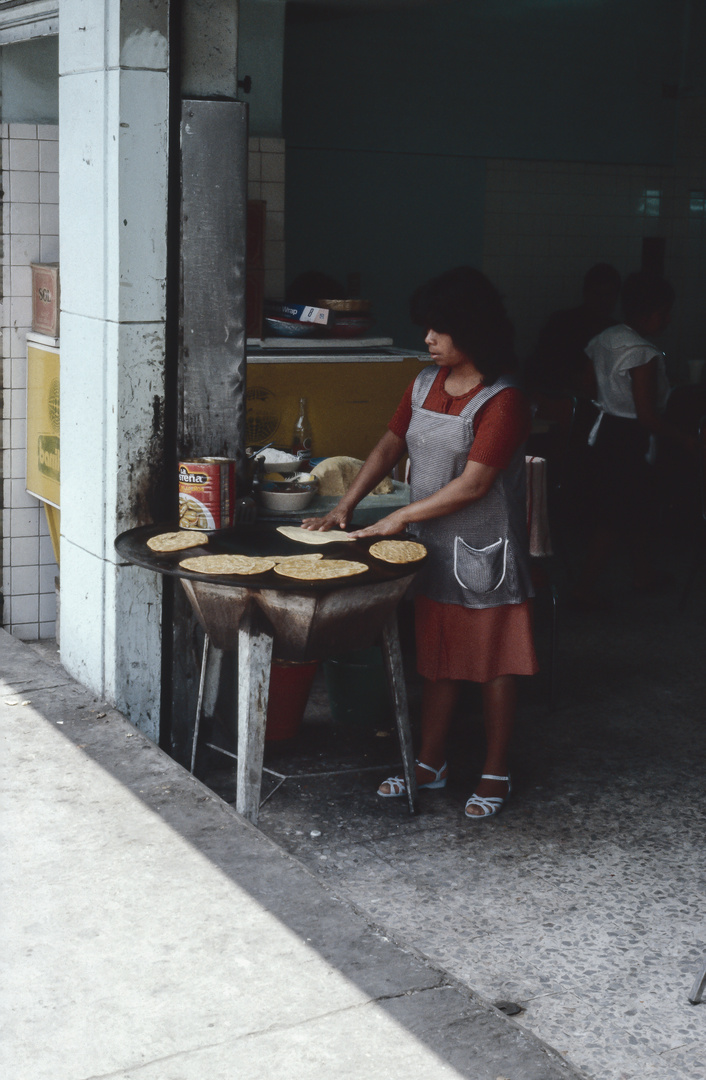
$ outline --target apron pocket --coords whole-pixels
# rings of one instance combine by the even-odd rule
[[[457,581],[464,589],[479,594],[485,594],[496,590],[505,579],[508,541],[501,538],[487,547],[480,549],[472,547],[457,535],[454,546],[454,573]]]

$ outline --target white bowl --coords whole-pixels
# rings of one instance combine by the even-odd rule
[[[265,508],[269,510],[284,512],[290,511],[294,512],[304,509],[312,500],[318,489],[318,483],[310,482],[308,490],[293,492],[260,489],[258,495],[260,501]]]
[[[262,466],[264,474],[277,473],[283,476],[289,476],[300,471],[302,464],[300,460],[280,460],[282,461],[272,460],[268,461],[263,456],[256,457],[257,464]]]

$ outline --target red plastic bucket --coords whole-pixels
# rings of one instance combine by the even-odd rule
[[[271,666],[268,707],[265,737],[267,741],[277,741],[292,738],[299,732],[311,688],[318,666],[318,661],[303,663],[298,663],[274,660]]]

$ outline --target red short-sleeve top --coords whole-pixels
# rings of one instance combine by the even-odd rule
[[[530,432],[531,418],[528,400],[518,388],[510,387],[500,391],[483,406],[476,415],[474,425],[475,437],[467,459],[501,469],[507,468],[516,450],[527,438]],[[441,367],[427,395],[423,408],[450,415],[459,415],[467,404],[483,388],[481,383],[462,396],[452,396],[445,391],[444,386],[450,368]],[[397,409],[388,425],[389,430],[404,440],[411,420],[413,381],[408,387]]]

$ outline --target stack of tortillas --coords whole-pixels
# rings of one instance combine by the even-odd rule
[[[157,552],[165,552],[182,550],[197,546],[206,545],[208,541],[208,536],[201,532],[185,530],[163,533],[150,538],[146,542],[150,549]]]
[[[401,540],[381,540],[371,545],[369,552],[376,558],[389,563],[402,564],[418,561],[424,558],[427,553],[426,547],[419,543]]]
[[[319,479],[319,496],[341,496],[347,493],[363,465],[363,461],[352,457],[342,456],[333,456],[318,463],[311,471],[311,474]],[[371,495],[390,494],[395,490],[392,480],[386,476],[372,491]]]

